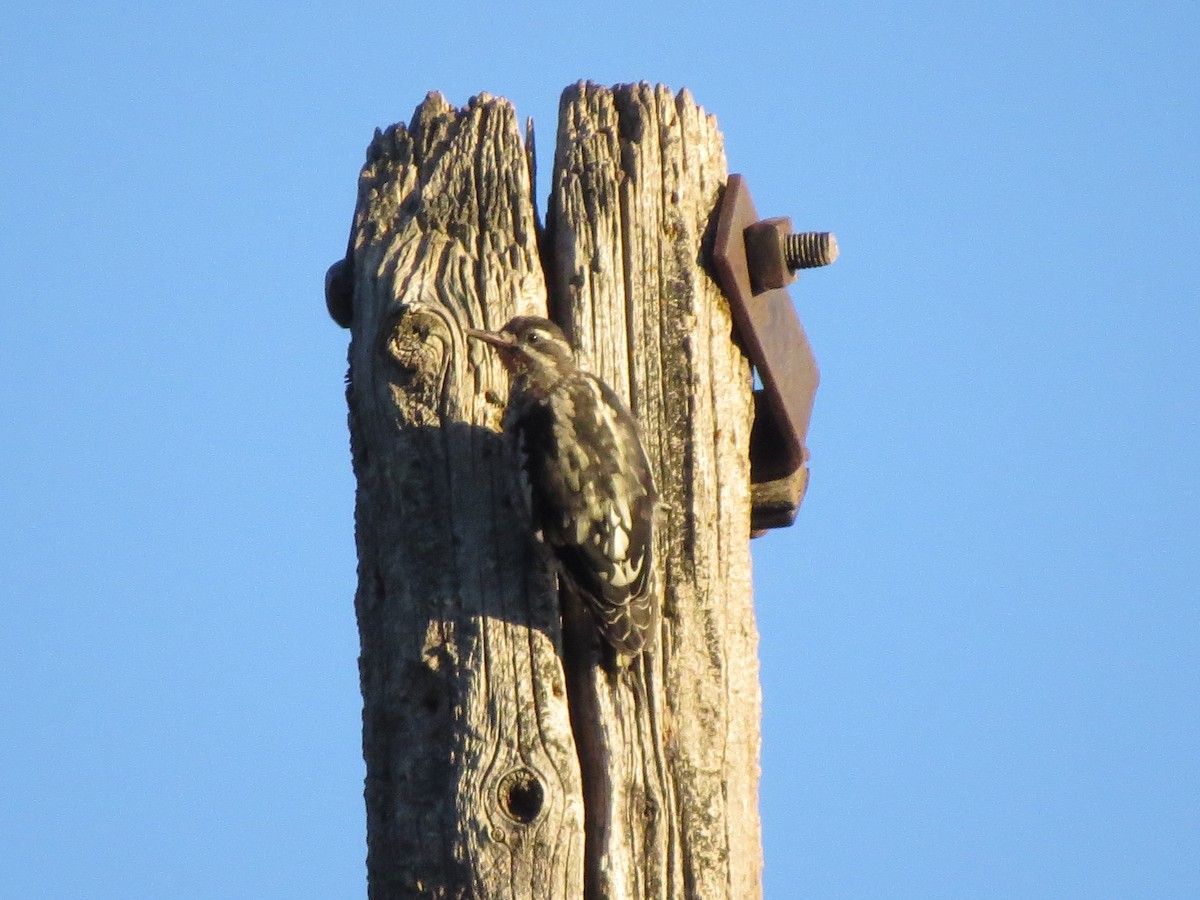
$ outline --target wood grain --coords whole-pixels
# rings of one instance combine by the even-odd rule
[[[356,603],[362,646],[360,669],[364,706],[369,896],[377,900],[412,896],[502,898],[580,897],[582,892],[582,801],[560,657],[558,599],[510,489],[510,473],[499,427],[507,379],[490,353],[465,339],[462,326],[494,327],[516,312],[543,311],[545,300],[529,172],[514,112],[508,102],[481,95],[459,111],[430,94],[409,123],[376,135],[362,171],[351,242],[355,288],[348,393],[354,466],[358,481],[356,512],[359,577]]]
[[[563,93],[546,229],[540,234],[533,199],[532,132],[523,143],[511,104],[482,94],[458,110],[431,93],[408,123],[375,134],[362,171],[346,266],[338,272],[339,322],[351,324],[349,399],[352,459],[358,482],[356,509],[367,819],[369,896],[374,900],[401,898],[754,898],[762,895],[758,783],[760,697],[749,557],[751,381],[749,365],[733,339],[728,305],[704,264],[727,167],[716,122],[686,93],[643,84],[607,88],[581,82]],[[585,610],[558,587],[515,491],[514,463],[499,432],[507,381],[492,353],[464,337],[464,326],[496,329],[516,313],[547,313],[573,336],[582,365],[609,381],[640,419],[661,496],[656,555],[665,617],[655,646],[629,666],[607,660]]]

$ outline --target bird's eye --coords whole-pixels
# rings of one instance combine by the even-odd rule
[[[528,333],[526,338],[526,342],[531,344],[535,344],[541,341],[542,336],[540,332],[532,331]]]

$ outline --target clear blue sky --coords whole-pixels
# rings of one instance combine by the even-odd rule
[[[762,797],[768,898],[1200,897],[1200,377],[1200,51],[1200,7],[1193,3],[838,3],[796,11],[786,4],[432,5],[361,3],[7,4],[0,14],[0,266],[6,295],[0,327],[0,896],[16,898],[352,898],[365,896],[350,474],[342,387],[346,336],[324,313],[322,273],[344,248],[362,154],[374,128],[405,119],[431,88],[460,104],[481,89],[507,97],[537,122],[545,174],[560,89],[579,78],[685,85],[721,121],[731,170],[747,175],[760,212],[838,233],[843,259],[792,287],[824,373],[810,436],[813,484],[797,525],[754,543],[765,705]]]

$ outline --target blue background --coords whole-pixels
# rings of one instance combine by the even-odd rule
[[[811,432],[812,485],[797,524],[753,543],[765,702],[762,801],[768,898],[1200,897],[1200,629],[1197,545],[1200,10],[1195,4],[897,3],[780,4],[410,5],[408,3],[8,4],[0,15],[0,274],[0,846],[0,896],[18,898],[348,898],[365,896],[350,474],[342,383],[347,336],[324,313],[322,273],[344,248],[362,153],[375,127],[406,119],[429,89],[460,105],[480,90],[506,96],[538,123],[544,199],[559,91],[579,78],[685,85],[721,123],[731,170],[746,174],[760,212],[838,233],[843,258],[791,288],[824,373]]]

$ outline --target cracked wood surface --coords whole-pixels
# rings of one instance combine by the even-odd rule
[[[432,93],[405,125],[376,134],[362,171],[348,257],[353,291],[348,399],[357,494],[358,591],[368,830],[368,878],[371,897],[753,898],[761,895],[758,805],[759,693],[748,540],[751,383],[748,364],[732,340],[728,305],[704,267],[702,250],[726,173],[720,133],[689,95],[643,84],[605,88],[580,82],[563,93],[546,232],[540,250],[531,187],[532,141],[522,142],[508,101],[481,95],[457,110]],[[653,649],[629,669],[606,669],[583,611],[559,599],[513,488],[512,462],[497,431],[508,384],[493,355],[463,337],[463,325],[496,328],[517,313],[543,314],[549,310],[574,339],[583,365],[608,380],[640,418],[664,503],[658,525],[659,583],[664,591],[664,627]]]
[[[591,753],[606,762],[607,806],[588,805],[588,875],[596,897],[760,897],[761,852],[758,801],[760,694],[750,572],[748,443],[752,401],[749,365],[733,342],[728,304],[702,263],[726,170],[721,133],[689,94],[643,84],[606,88],[581,82],[566,91],[561,102],[553,187],[547,225],[554,254],[549,276],[552,310],[580,347],[581,360],[627,398],[641,422],[663,502],[658,531],[659,583],[665,586],[663,633],[638,678],[643,688],[590,669],[590,692],[601,712],[587,742]]]
[[[506,455],[498,431],[507,381],[496,360],[463,335],[463,326],[496,327],[518,311],[545,309],[545,286],[537,251],[532,187],[514,112],[507,102],[480,96],[460,111],[431,94],[409,123],[375,135],[362,172],[351,240],[354,298],[348,391],[352,452],[358,484],[356,515],[360,581],[355,601],[361,640],[360,674],[364,703],[369,896],[374,900],[408,897],[580,898],[583,842],[581,792],[559,654],[559,616],[552,582],[538,565],[528,525],[512,501]]]

